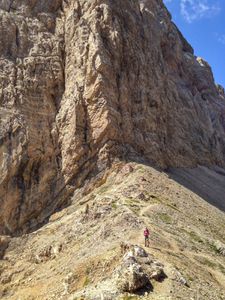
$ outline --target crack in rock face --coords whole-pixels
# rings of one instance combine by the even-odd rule
[[[2,0],[0,6],[0,69],[1,73],[0,86],[0,234],[18,235],[31,230],[43,222],[57,209],[66,204],[76,188],[83,185],[86,179],[105,171],[116,160],[146,161],[161,167],[193,167],[198,164],[224,166],[225,140],[225,100],[223,88],[215,85],[211,68],[204,60],[195,56],[191,47],[173,23],[169,14],[161,0],[129,1],[88,0],[72,1]]]

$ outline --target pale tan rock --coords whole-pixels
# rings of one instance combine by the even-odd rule
[[[222,255],[225,256],[225,246],[222,242],[218,241],[215,241],[214,243],[214,247],[215,247],[217,252]]]
[[[49,217],[55,210],[68,203],[75,190],[84,184],[85,180],[105,171],[116,160],[147,161],[161,167],[176,166],[216,165],[224,166],[225,140],[225,99],[223,90],[215,85],[210,67],[204,60],[196,57],[192,49],[172,22],[169,14],[161,0],[131,1],[86,0],[74,1],[19,0],[11,1],[5,0],[0,2],[0,198],[0,234],[21,234],[35,228]]]
[[[163,280],[166,276],[164,272],[164,265],[159,262],[148,255],[148,253],[141,247],[137,245],[130,245],[130,247],[123,257],[121,265],[115,271],[115,279],[116,285],[119,291],[126,292],[133,292],[137,291],[141,288],[148,289],[151,287],[150,280],[154,280],[159,281]]]
[[[8,247],[10,241],[10,237],[4,236],[0,236],[0,258],[1,260],[4,256],[5,252]]]

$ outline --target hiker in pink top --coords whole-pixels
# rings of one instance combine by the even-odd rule
[[[149,233],[150,235],[148,228],[146,227],[144,231],[145,243],[145,247],[149,247]]]

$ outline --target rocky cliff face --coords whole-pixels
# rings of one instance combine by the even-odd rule
[[[0,4],[0,143],[0,233],[11,234],[18,234],[35,226],[66,202],[75,189],[83,184],[85,179],[104,171],[114,160],[145,160],[161,167],[174,166],[225,165],[225,97],[223,88],[215,85],[212,73],[208,64],[200,58],[195,57],[192,49],[172,22],[169,14],[161,0],[140,0],[136,1],[104,0],[54,1],[48,0],[3,0]]]

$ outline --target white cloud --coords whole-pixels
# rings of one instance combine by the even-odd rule
[[[198,19],[200,19],[206,17],[210,17],[214,16],[220,12],[220,8],[218,4],[212,4],[207,0],[180,0],[180,5],[181,13],[185,20],[190,23]]]
[[[225,34],[219,35],[220,34],[215,35],[217,36],[217,40],[221,43],[225,45]]]
[[[220,6],[218,2],[219,1],[209,0],[164,0],[165,3],[176,2],[174,1],[179,1],[180,8],[180,12],[182,16],[188,23],[192,23],[194,21],[204,18],[209,18],[214,16],[218,14],[221,10]]]

